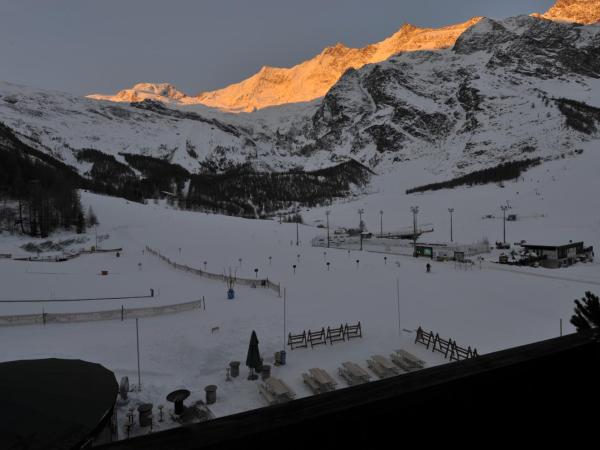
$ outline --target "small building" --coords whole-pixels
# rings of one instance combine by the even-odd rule
[[[593,260],[594,254],[592,246],[586,248],[583,242],[569,242],[568,244],[556,245],[551,245],[521,244],[522,248],[534,253],[540,258],[539,262],[542,267],[551,268],[556,268],[569,266],[580,260]]]
[[[416,252],[417,256],[440,260],[441,261],[445,260],[464,261],[466,256],[471,256],[489,252],[489,244],[486,242],[477,242],[479,243],[467,244],[445,243],[416,243]]]

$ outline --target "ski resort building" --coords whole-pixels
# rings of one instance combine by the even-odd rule
[[[489,243],[487,241],[477,242],[478,243],[468,244],[440,243],[417,243],[416,248],[417,256],[421,256],[439,260],[450,260],[463,261],[465,257],[486,253],[490,251]]]
[[[569,266],[580,260],[593,260],[594,253],[592,246],[585,247],[583,242],[569,242],[568,244],[556,245],[546,245],[522,244],[523,248],[534,253],[541,258],[539,261],[540,265],[547,268],[556,268]]]

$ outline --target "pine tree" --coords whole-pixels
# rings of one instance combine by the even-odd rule
[[[580,300],[575,300],[576,307],[575,308],[575,315],[572,315],[571,322],[576,328],[578,332],[586,331],[600,328],[600,302],[599,297],[588,291],[585,293],[585,297]]]
[[[91,206],[90,206],[88,210],[87,219],[87,223],[90,228],[99,224],[99,222]]]
[[[81,234],[85,232],[85,222],[83,213],[80,211],[77,215],[76,226],[76,230],[77,234]]]

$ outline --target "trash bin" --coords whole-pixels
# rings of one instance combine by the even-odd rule
[[[262,366],[261,375],[262,380],[266,380],[266,379],[270,378],[271,372],[271,366],[267,364],[263,364]]]
[[[143,403],[138,408],[139,419],[139,423],[141,427],[151,426],[152,422],[152,411],[153,405],[150,403]]]
[[[229,289],[227,292],[227,298],[230,299],[230,300],[235,298],[235,294],[233,289]]]
[[[230,375],[233,377],[237,377],[239,376],[239,372],[240,362],[238,361],[231,361],[229,365],[230,365]]]
[[[206,404],[214,404],[216,401],[216,394],[217,386],[215,385],[209,385],[204,388],[206,393]]]
[[[285,365],[286,363],[286,352],[287,351],[284,350],[280,351],[280,363],[281,365]]]

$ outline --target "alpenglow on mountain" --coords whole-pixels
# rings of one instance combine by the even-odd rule
[[[437,29],[416,27],[408,24],[401,27],[399,31],[382,41],[362,48],[351,48],[339,43],[325,49],[318,55],[291,68],[281,68],[264,66],[259,72],[247,79],[218,90],[203,92],[195,96],[187,96],[168,83],[139,83],[129,89],[125,89],[114,95],[92,94],[88,98],[118,102],[141,101],[147,99],[184,105],[200,104],[232,112],[247,112],[275,105],[310,101],[324,96],[347,69],[357,69],[367,64],[381,62],[398,53],[422,50],[434,50],[452,47],[461,33],[479,21],[481,17],[475,17],[465,22]],[[600,21],[600,0],[560,0],[545,13],[533,15],[550,20],[590,24]]]
[[[250,164],[255,170],[267,172],[328,167],[351,158],[375,170],[385,170],[405,161],[420,159],[430,173],[458,174],[516,159],[559,156],[577,150],[581,142],[598,138],[600,107],[596,94],[600,88],[600,27],[557,22],[529,16],[520,16],[500,21],[483,19],[460,35],[452,49],[401,53],[383,62],[347,70],[322,99],[307,103],[268,108],[254,113],[233,115],[198,105],[176,107],[150,99],[129,103],[100,102],[49,91],[37,91],[9,84],[0,84],[0,114],[4,123],[41,150],[85,172],[94,169],[78,155],[82,149],[93,149],[113,156],[126,165],[125,155],[143,155],[180,165],[190,172],[224,172],[241,164]]]
[[[540,16],[547,19],[557,21],[571,22],[585,24],[587,25],[596,23],[600,21],[600,0],[558,0],[548,11]]]
[[[300,198],[317,203],[333,196],[347,196],[353,185],[363,188],[372,173],[400,173],[408,167],[418,171],[420,180],[441,181],[508,163],[541,164],[551,159],[577,157],[600,138],[600,26],[549,20],[525,15],[497,21],[483,18],[462,33],[451,48],[400,53],[384,61],[346,70],[324,97],[305,103],[283,105],[245,114],[231,114],[201,105],[186,105],[179,101],[162,102],[157,100],[180,95],[170,84],[141,86],[151,97],[138,101],[116,103],[77,97],[60,92],[37,90],[0,81],[0,117],[5,126],[5,139],[0,135],[0,151],[10,143],[14,152],[27,146],[31,155],[69,169],[105,191],[140,199],[177,191],[190,204],[254,217],[284,208]]]
[[[290,103],[306,102],[324,96],[346,70],[359,68],[367,64],[381,62],[400,52],[423,50],[433,50],[451,47],[461,33],[481,18],[477,17],[462,23],[437,29],[427,28],[419,28],[409,24],[402,26],[399,31],[382,41],[362,48],[351,48],[339,43],[334,46],[325,48],[320,54],[291,68],[263,67],[258,73],[243,81],[215,91],[203,92],[195,96],[184,96],[168,83],[141,83],[112,95],[93,94],[87,97],[94,99],[121,102],[139,101],[148,99],[185,104],[199,104],[235,112],[247,112],[272,106]]]

